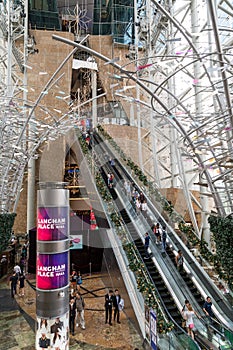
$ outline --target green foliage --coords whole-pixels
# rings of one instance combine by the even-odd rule
[[[120,156],[126,163],[127,165],[143,184],[148,187],[150,194],[156,202],[161,204],[162,208],[169,216],[170,222],[174,223],[178,223],[179,230],[184,233],[187,238],[188,246],[190,247],[197,248],[200,252],[201,256],[207,261],[215,267],[216,271],[219,275],[219,277],[230,281],[232,278],[229,271],[233,271],[233,267],[232,260],[233,259],[232,248],[231,248],[229,253],[217,253],[217,255],[212,254],[209,250],[205,241],[199,239],[196,235],[194,230],[192,226],[186,224],[183,217],[174,210],[173,204],[160,194],[160,193],[153,183],[149,181],[142,171],[139,166],[132,161],[132,159],[127,157],[121,149],[107,132],[106,132],[100,124],[97,128],[104,138],[108,140],[110,144],[114,147]],[[223,218],[210,217],[210,221],[212,220],[216,226],[221,225],[221,219]],[[223,243],[219,244],[218,252],[224,250],[225,244],[229,239],[228,234],[227,237]],[[226,272],[224,272],[222,268],[223,266]],[[214,231],[212,228],[211,230],[213,233]]]
[[[166,201],[163,206],[163,210],[167,211],[169,215],[170,214],[171,215],[174,209],[174,208],[173,204],[169,201]]]
[[[216,244],[216,252],[218,259],[218,261],[215,259],[214,263],[217,268],[220,268],[220,263],[225,271],[220,271],[222,278],[225,278],[228,282],[230,290],[233,290],[233,216],[223,217],[210,216],[208,220],[210,225],[211,231],[213,232],[214,240]]]
[[[100,194],[104,201],[109,202],[113,199],[112,198],[106,185],[100,173],[98,171],[95,176],[96,186],[98,190],[99,194]]]
[[[79,135],[79,142],[81,146],[83,153],[86,154],[89,152],[88,146],[86,142],[81,135],[80,137]]]
[[[9,240],[11,236],[12,230],[14,224],[15,216],[16,218],[16,213],[3,213],[5,214],[0,214],[0,252],[4,251],[8,246],[9,244]]]
[[[159,297],[156,293],[155,285],[149,281],[149,278],[147,278],[147,271],[144,263],[137,259],[137,254],[134,243],[128,243],[122,246],[126,253],[129,263],[129,268],[134,272],[136,279],[137,283],[137,287],[140,293],[142,293],[144,298],[145,303],[149,308],[153,308],[156,311],[158,323],[158,333],[165,333],[171,331],[175,324],[166,321],[160,307],[159,308],[160,301]]]
[[[117,214],[119,213],[114,212],[110,214],[111,221],[113,222],[116,227],[122,226],[121,225],[121,219],[119,215]]]

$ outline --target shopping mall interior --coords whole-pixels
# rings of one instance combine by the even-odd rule
[[[84,349],[88,350],[119,349],[224,350],[233,349],[233,181],[231,177],[233,170],[233,4],[228,0],[44,0],[7,0],[0,3],[0,131],[0,187],[0,285],[1,337],[0,350],[39,349]],[[73,332],[70,301],[73,297],[77,306],[76,291],[85,299],[85,327],[78,327],[78,310]],[[82,284],[73,286],[73,271],[82,275]],[[57,332],[52,331],[58,317],[60,324]],[[25,282],[25,291],[20,286],[20,274]],[[47,324],[41,330],[42,319]],[[16,275],[14,291],[14,270]]]

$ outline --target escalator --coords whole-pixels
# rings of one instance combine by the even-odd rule
[[[196,260],[181,240],[167,223],[158,210],[156,210],[156,203],[152,202],[148,197],[147,202],[149,210],[153,213],[155,220],[168,228],[168,232],[169,238],[175,250],[181,249],[185,260],[190,266],[192,275],[198,276],[199,284],[201,287],[205,287],[206,292],[205,293],[206,295],[210,295],[220,310],[219,314],[221,314],[220,323],[224,323],[225,326],[230,329],[233,329],[233,319],[232,308],[226,300],[221,296],[219,292],[213,284],[209,277],[203,269],[197,262]],[[124,180],[127,179],[137,189],[139,193],[142,191],[132,178],[128,172],[116,158],[115,161],[115,166],[112,168],[117,179],[117,181],[121,182],[123,187]],[[197,302],[202,307],[204,302],[204,298],[191,279],[189,274],[184,274],[183,279],[186,283],[187,287],[190,287],[193,292]],[[95,133],[94,136],[95,140],[98,144],[98,146],[102,147],[104,153],[108,153],[110,157],[115,158],[114,154],[106,143],[102,139],[99,134]],[[151,227],[154,222],[151,222],[148,215],[147,219]],[[172,256],[169,251],[169,256],[173,257]],[[172,259],[176,258],[174,256]]]
[[[204,303],[204,299],[193,282],[189,274],[184,270],[180,273],[180,274],[191,292],[197,302],[202,309]],[[174,253],[171,247],[168,245],[166,249],[166,252],[172,262],[173,262],[174,266],[176,266],[175,257]]]
[[[144,261],[148,272],[167,313],[174,323],[178,330],[180,329],[181,323],[181,314],[174,300],[174,298],[169,291],[160,273],[156,267],[152,257]],[[109,189],[113,199],[118,208],[120,214],[124,223],[127,227],[133,241],[142,259],[145,259],[145,253],[143,241],[138,232],[131,219],[118,196],[114,188]],[[113,172],[117,181],[122,183],[126,177],[132,184],[132,180],[118,161],[116,159],[115,165],[110,167],[108,163],[100,165],[101,172],[107,186],[107,175],[109,172]],[[185,283],[186,289],[187,287],[201,308],[204,301],[202,296],[199,292],[189,275],[185,272],[181,274],[181,275]],[[103,141],[96,134],[93,139],[97,142],[99,149],[99,157],[102,154],[110,153],[109,149],[106,149],[106,143],[103,148]],[[205,341],[199,341],[203,349],[219,349],[206,339]],[[170,258],[169,261],[172,261],[172,265],[174,265],[175,256],[171,248],[167,247],[167,254]],[[102,145],[100,146],[101,141]]]
[[[127,229],[131,237],[132,242],[134,242],[138,252],[145,264],[148,272],[155,286],[160,299],[162,300],[168,315],[175,324],[181,327],[181,316],[179,311],[163,280],[155,266],[151,258],[145,261],[146,254],[143,242],[137,231],[126,210],[122,206],[122,204],[118,197],[116,192],[114,188],[108,188],[111,194],[115,204],[118,208],[123,222]],[[102,167],[101,172],[107,186],[107,175],[108,171]]]

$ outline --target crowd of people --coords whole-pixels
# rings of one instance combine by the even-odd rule
[[[25,276],[26,270],[27,254],[28,242],[27,242],[25,243],[24,243],[21,249],[20,256],[20,261],[14,265],[13,272],[9,279],[9,281],[11,288],[11,297],[14,299],[15,295],[24,296],[25,292],[24,290],[25,288]]]
[[[70,281],[70,304],[69,302],[70,310],[69,316],[70,324],[70,332],[73,336],[76,328],[80,325],[81,329],[85,329],[85,317],[84,319],[85,302],[83,297],[81,294],[80,287],[82,283],[82,277],[80,271],[77,273],[74,269],[71,274]],[[124,300],[121,296],[117,288],[114,292],[110,289],[107,294],[105,294],[104,308],[105,310],[105,323],[111,325],[112,325],[112,319],[120,324],[120,313],[124,307]]]

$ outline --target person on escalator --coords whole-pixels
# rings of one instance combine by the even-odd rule
[[[189,299],[188,301],[186,298],[185,303],[183,307],[181,312],[182,318],[182,328],[186,328],[186,322],[187,318],[185,312],[189,311],[188,310],[188,308],[190,305]]]
[[[167,227],[163,226],[162,233],[162,252],[166,252],[166,245],[167,235],[166,228]]]
[[[146,218],[148,208],[146,200],[144,200],[141,204],[141,209],[142,215]]]
[[[209,317],[211,323],[212,321],[212,319],[214,315],[212,309],[212,302],[210,297],[208,296],[206,299],[206,300],[203,306],[203,310],[208,317]]]
[[[188,308],[188,310],[184,312],[184,315],[186,319],[186,327],[188,331],[188,335],[190,335],[194,340],[194,332],[193,334],[194,324],[193,318],[196,314],[197,317],[199,317],[196,312],[195,312],[190,304],[189,304],[187,308]]]
[[[160,225],[161,224],[157,223],[153,231],[154,231],[155,234],[156,244],[159,244],[161,241],[161,232]]]
[[[178,254],[177,254],[175,259],[178,271],[181,272],[183,271],[183,266],[184,260],[183,255],[181,250],[178,250]]]
[[[114,180],[114,176],[111,172],[109,180],[109,187],[112,188],[113,186]]]
[[[148,233],[146,231],[145,238],[144,247],[146,256],[145,257],[144,259],[149,259],[149,255],[148,250],[150,241],[150,237]]]

